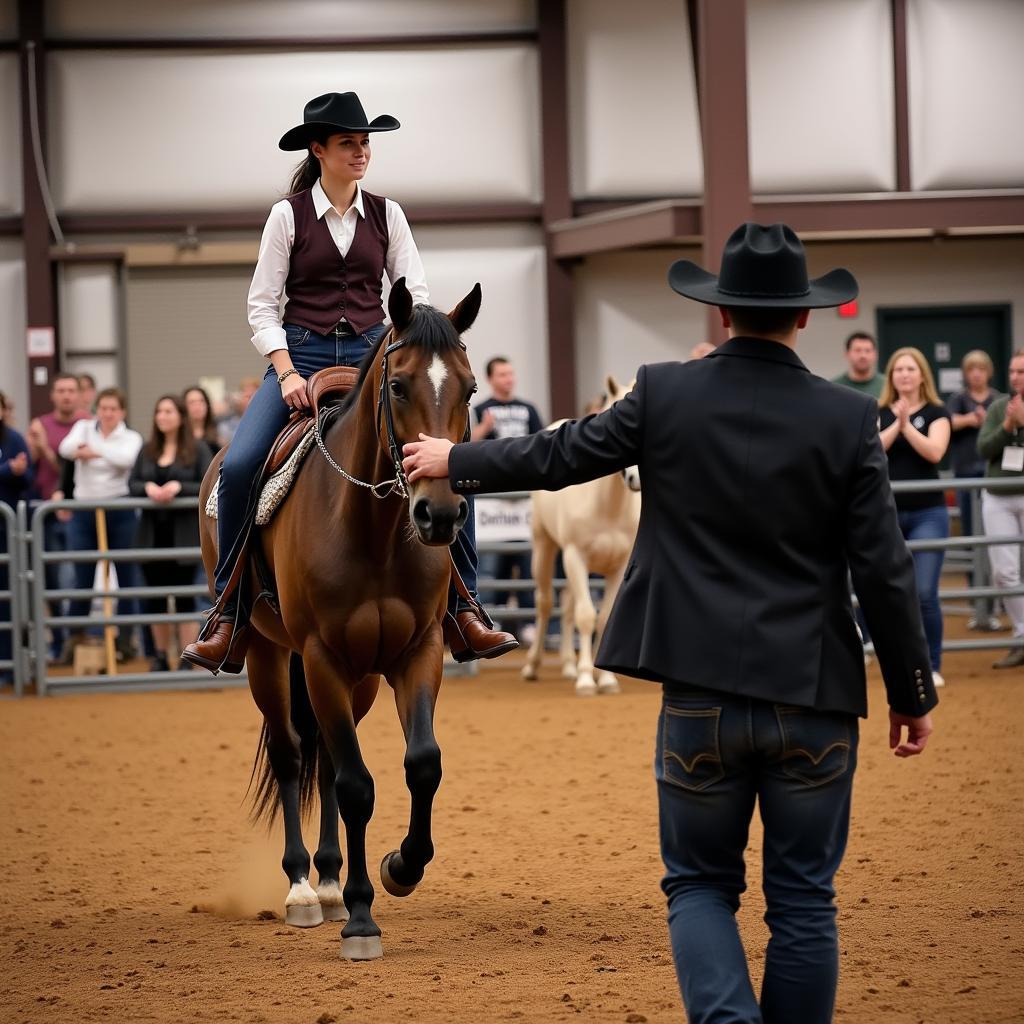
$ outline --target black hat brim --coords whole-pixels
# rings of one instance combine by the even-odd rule
[[[741,295],[720,291],[718,278],[689,260],[678,260],[671,266],[668,276],[669,285],[679,294],[699,302],[724,307],[825,308],[842,305],[857,297],[859,290],[855,277],[847,270],[840,267],[810,282],[807,294],[779,296],[745,294]]]
[[[400,122],[392,116],[384,114],[375,118],[367,125],[345,125],[332,122],[308,122],[294,127],[284,134],[279,141],[279,149],[286,151],[297,151],[306,149],[315,140],[327,134],[350,133],[366,133],[392,131],[400,128]]]

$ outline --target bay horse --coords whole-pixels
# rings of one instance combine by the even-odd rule
[[[575,681],[575,692],[580,696],[617,693],[620,688],[615,675],[604,671],[594,682],[593,645],[599,643],[636,538],[640,512],[640,477],[636,465],[621,472],[555,491],[538,491],[531,493],[533,549],[532,572],[536,585],[537,630],[522,671],[523,679],[536,680],[553,602],[553,577],[556,555],[561,550],[567,585],[560,594],[562,676]],[[607,377],[604,410],[629,393],[635,382],[622,388],[612,375]],[[590,593],[589,577],[592,572],[605,576],[605,587],[599,615],[596,611]],[[575,631],[580,635],[578,661],[573,643]]]
[[[370,914],[374,891],[367,871],[365,837],[374,804],[374,784],[361,755],[355,728],[373,704],[382,675],[393,690],[407,748],[404,764],[412,804],[408,832],[397,850],[386,855],[379,870],[384,888],[395,897],[412,894],[433,855],[430,810],[441,779],[441,753],[432,726],[443,666],[442,622],[450,579],[449,546],[468,516],[468,504],[443,481],[421,479],[409,485],[400,464],[401,443],[424,433],[461,441],[466,433],[475,380],[460,337],[475,321],[482,297],[479,284],[447,315],[427,305],[414,306],[403,279],[394,284],[387,304],[393,326],[368,355],[341,413],[322,437],[323,451],[310,451],[287,498],[256,541],[273,579],[279,615],[267,601],[257,601],[251,616],[251,639],[246,660],[250,689],[265,722],[252,774],[256,784],[253,816],[270,820],[281,810],[286,844],[282,864],[290,884],[285,921],[298,927],[342,920],[341,956],[355,961],[382,957],[381,931]],[[319,876],[316,891],[309,883],[310,859],[301,834],[301,819],[319,791],[320,839],[313,860]],[[216,523],[201,513],[202,556],[211,581],[216,563]],[[349,874],[342,893],[339,814],[345,825]],[[219,457],[204,478],[200,498],[201,511],[218,479]]]

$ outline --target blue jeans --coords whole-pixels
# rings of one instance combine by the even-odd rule
[[[106,509],[108,548],[114,550],[129,548],[134,545],[137,526],[137,511],[133,509]],[[70,550],[76,551],[97,549],[98,543],[96,524],[96,511],[90,510],[73,511],[71,520],[68,524],[68,541]],[[94,562],[75,562],[75,589],[92,589],[96,571]],[[135,562],[115,561],[119,588],[137,586],[137,568]],[[76,599],[69,602],[68,614],[74,616],[88,616],[91,603],[90,599]],[[138,601],[134,598],[120,598],[117,603],[117,615],[138,614]],[[84,618],[81,625],[74,628],[85,630],[88,624]],[[123,627],[125,636],[130,634],[132,627]]]
[[[918,597],[933,671],[941,671],[943,622],[938,594],[944,551],[913,551]],[[905,540],[943,539],[949,537],[949,518],[947,508],[943,505],[917,510],[905,510],[898,513],[899,525]]]
[[[288,421],[290,411],[282,398],[273,366],[267,370],[262,384],[243,415],[221,466],[218,517],[219,556],[215,574],[215,590],[219,596],[227,584],[237,557],[237,547],[251,506],[257,498],[254,485],[275,438]],[[376,325],[360,335],[321,335],[302,327],[285,324],[289,353],[296,369],[305,380],[320,369],[340,365],[358,367],[386,329],[384,324]],[[452,547],[455,562],[468,588],[475,593],[476,583],[475,529],[472,502],[469,519]]]
[[[59,520],[56,515],[52,513],[44,518],[44,547],[47,552],[67,551],[70,547],[68,535],[68,524]],[[44,566],[45,587],[50,590],[74,586],[74,570],[70,562],[46,562]],[[55,657],[59,656],[63,648],[67,631],[64,627],[51,627],[51,651]],[[53,600],[48,603],[52,615],[64,615],[64,600]]]
[[[659,801],[661,851],[666,871],[662,886],[668,901],[669,930],[679,983],[690,1024],[827,1024],[832,1018],[838,972],[838,949],[833,880],[845,852],[858,739],[858,719],[846,713],[823,712],[705,690],[679,688],[665,691],[659,723],[655,764]],[[745,885],[744,853],[756,799],[764,827],[763,884],[770,933],[760,1000],[755,998],[735,917]]]

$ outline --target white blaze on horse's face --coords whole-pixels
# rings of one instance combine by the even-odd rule
[[[428,370],[427,374],[434,388],[436,403],[439,408],[441,401],[441,394],[444,383],[448,375],[448,369],[446,364],[440,355],[435,354]]]

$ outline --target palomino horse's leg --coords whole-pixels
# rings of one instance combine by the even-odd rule
[[[616,571],[605,576],[605,587],[597,620],[594,643],[599,647],[617,593],[621,585],[625,569],[626,562],[624,561]],[[598,677],[597,682],[598,692],[602,694],[612,694],[619,693],[621,689],[617,679],[613,673],[603,670]]]
[[[314,927],[324,922],[318,896],[309,884],[310,858],[301,834],[300,779],[302,760],[300,737],[293,723],[289,661],[291,652],[254,632],[247,660],[249,683],[255,702],[263,714],[266,727],[266,752],[276,784],[284,822],[285,844],[282,866],[291,884],[285,904],[286,923],[298,927]]]
[[[441,753],[433,732],[433,714],[443,670],[443,643],[440,627],[432,627],[429,635],[404,668],[392,678],[398,712],[407,741],[407,750],[404,762],[407,783],[411,796],[410,822],[408,832],[399,849],[385,856],[380,867],[382,883],[390,894],[401,897],[410,895],[422,879],[426,865],[433,859],[434,851],[431,835],[431,816],[433,800],[442,778]]]
[[[339,664],[321,644],[307,644],[303,658],[312,704],[335,770],[334,785],[341,818],[345,824],[348,856],[348,876],[343,892],[344,902],[350,916],[342,931],[341,956],[353,960],[377,959],[383,955],[380,930],[372,918],[370,908],[375,894],[367,872],[365,843],[367,826],[373,811],[375,794],[373,780],[363,760],[356,733],[353,699],[357,683],[345,677]]]
[[[542,656],[553,603],[553,574],[557,548],[549,534],[541,529],[534,532],[532,559],[532,574],[535,582],[536,612],[535,636],[531,645],[521,674],[524,679],[531,680],[537,679],[539,666]]]
[[[318,786],[320,801],[320,831],[318,847],[313,859],[318,872],[317,892],[325,921],[345,923],[349,917],[340,886],[340,872],[343,861],[339,839],[339,810],[335,785],[335,772],[328,749],[321,738],[320,749]],[[367,677],[355,691],[353,705],[353,715],[357,725],[372,705],[379,683],[379,676]]]
[[[560,660],[562,677],[575,681],[577,677],[577,661],[575,647],[575,607],[573,597],[573,588],[567,579],[566,586],[561,590],[559,599],[560,617]]]
[[[592,696],[598,691],[593,676],[593,636],[596,614],[590,594],[587,565],[578,547],[569,544],[562,552],[568,585],[572,592],[575,624],[579,634],[579,654],[577,666],[576,693],[581,696]]]

